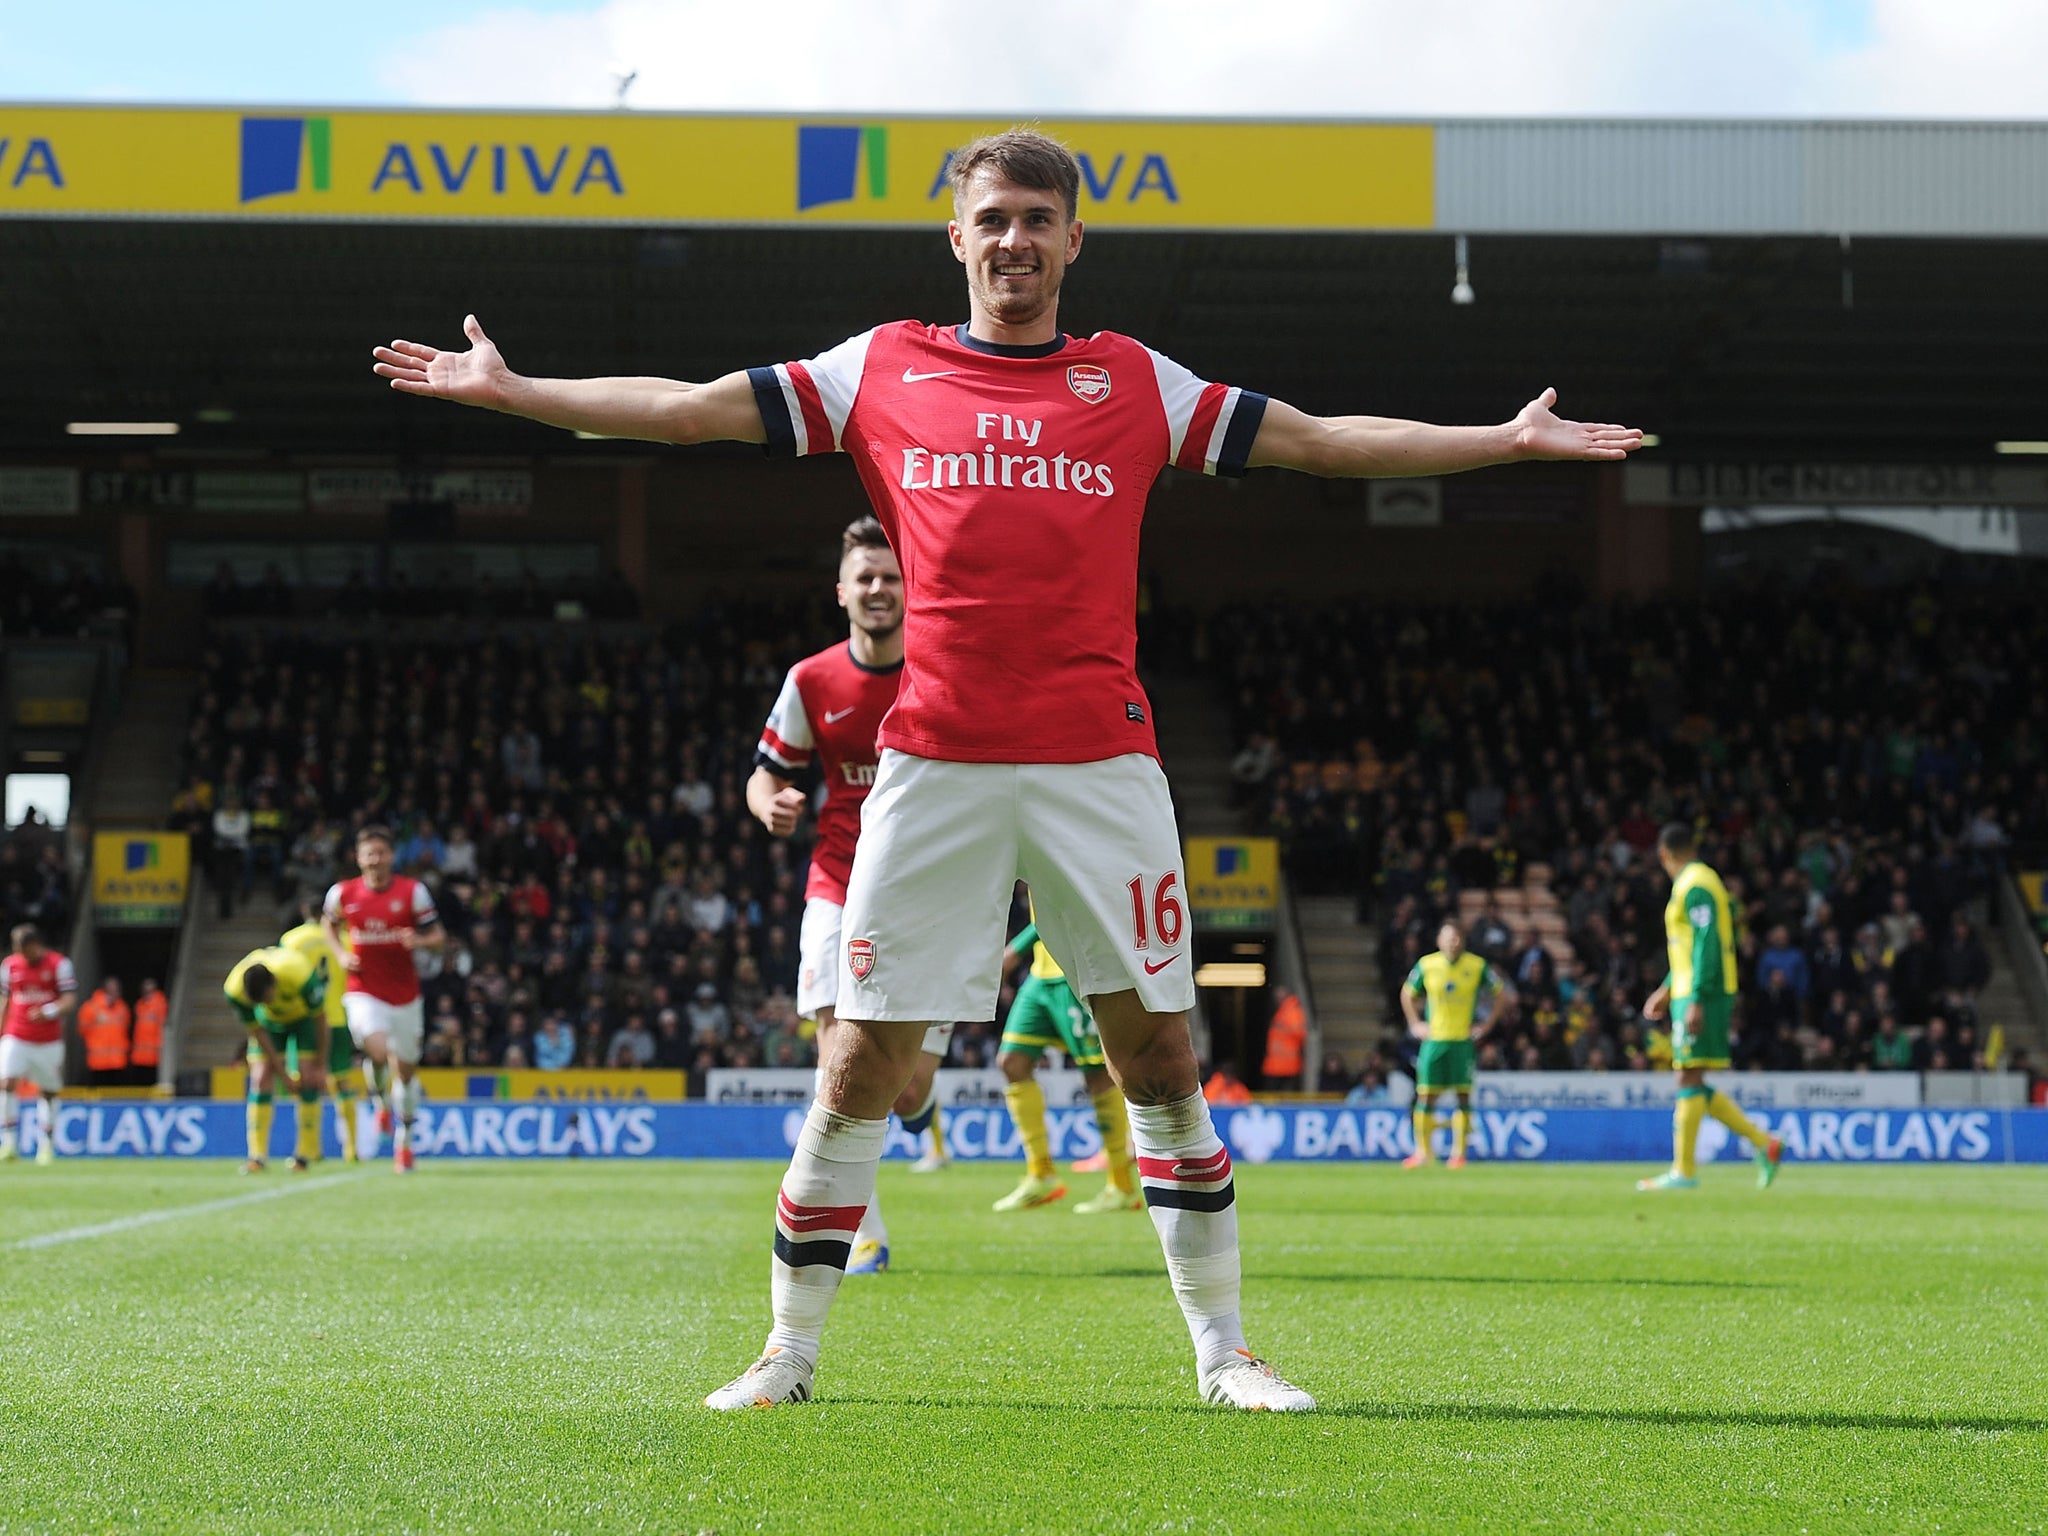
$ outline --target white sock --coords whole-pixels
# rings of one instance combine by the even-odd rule
[[[15,1142],[21,1100],[12,1089],[0,1092],[0,1144],[11,1145]]]
[[[877,1171],[886,1136],[887,1118],[868,1120],[842,1116],[815,1102],[809,1110],[778,1196],[772,1275],[773,1327],[766,1341],[815,1365],[824,1322],[843,1277],[856,1230],[874,1194]]]
[[[1130,1105],[1129,1112],[1141,1186],[1164,1250],[1172,1285],[1189,1327],[1200,1373],[1208,1373],[1246,1347],[1240,1315],[1240,1264],[1231,1162],[1213,1127],[1207,1103],[1197,1094],[1167,1105]]]
[[[389,1090],[390,1105],[396,1121],[394,1143],[396,1147],[410,1148],[417,1092],[417,1083],[394,1075]]]
[[[58,1110],[58,1098],[54,1095],[46,1095],[41,1099],[42,1113],[39,1128],[41,1143],[49,1146],[53,1154],[56,1152],[54,1135]]]

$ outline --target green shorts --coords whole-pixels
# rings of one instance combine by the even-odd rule
[[[1474,1079],[1474,1048],[1471,1040],[1423,1041],[1417,1059],[1417,1082],[1419,1091],[1471,1090]]]
[[[1054,1046],[1064,1051],[1074,1066],[1083,1068],[1102,1067],[1104,1058],[1094,1019],[1065,980],[1030,976],[1019,986],[1005,1025],[999,1049],[1039,1056]]]
[[[1696,1033],[1687,1031],[1686,1019],[1692,999],[1674,999],[1671,1009],[1673,1064],[1676,1069],[1701,1068],[1724,1068],[1730,1064],[1730,1028],[1733,1000],[1725,995],[1701,999],[1703,1017]]]
[[[283,1027],[264,1026],[264,1033],[283,1060],[288,1071],[298,1073],[302,1058],[312,1058],[318,1051],[320,1018],[317,1014]],[[347,1029],[331,1030],[328,1054],[328,1070],[347,1070],[353,1063],[353,1043]],[[253,1064],[263,1059],[263,1052],[252,1032],[246,1048],[247,1059]]]

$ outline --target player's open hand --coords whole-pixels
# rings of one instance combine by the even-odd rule
[[[389,380],[393,390],[495,409],[502,403],[504,386],[513,377],[496,347],[473,314],[465,317],[463,329],[472,344],[467,351],[447,351],[403,339],[373,349],[373,372]]]
[[[1547,388],[1520,411],[1514,421],[1523,457],[1536,460],[1620,460],[1643,443],[1641,431],[1606,423],[1584,423],[1562,419],[1553,412],[1557,397],[1555,388]]]

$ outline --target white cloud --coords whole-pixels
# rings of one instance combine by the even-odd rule
[[[1772,0],[1446,0],[1263,0],[1046,0],[1009,12],[934,0],[609,0],[578,16],[501,10],[412,39],[384,62],[383,82],[401,98],[426,105],[593,106],[609,104],[615,62],[640,71],[630,99],[636,107],[713,110],[955,111],[979,115],[1098,114],[1391,116],[1680,114],[2041,117],[2038,62],[2048,55],[2048,8],[2030,0]]]

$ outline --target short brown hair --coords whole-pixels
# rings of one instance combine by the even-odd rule
[[[856,519],[845,528],[842,535],[842,561],[857,549],[866,548],[885,550],[891,549],[885,530],[875,517],[868,515]]]
[[[1058,192],[1070,221],[1077,217],[1080,168],[1074,155],[1062,142],[1034,129],[1019,127],[978,139],[950,154],[946,172],[957,206],[967,183],[978,171],[989,170],[1018,186]]]
[[[367,841],[380,840],[395,848],[395,838],[390,828],[380,823],[366,823],[357,832],[353,841],[358,846]]]
[[[25,950],[29,945],[41,943],[42,937],[39,928],[34,924],[25,922],[13,928],[10,935],[12,946],[17,951]]]

